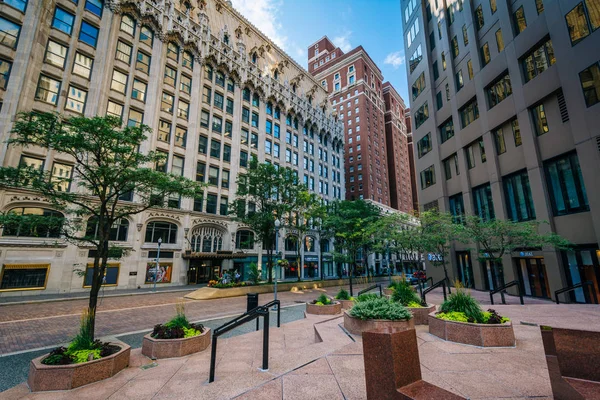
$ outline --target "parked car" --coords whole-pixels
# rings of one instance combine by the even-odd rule
[[[412,274],[408,273],[409,274],[405,274],[406,280],[412,285],[414,285],[418,284],[419,278],[414,275],[416,274]]]
[[[421,270],[415,271],[412,275],[418,279],[420,279],[422,280],[426,279],[426,275],[425,271]]]

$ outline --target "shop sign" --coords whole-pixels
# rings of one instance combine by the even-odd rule
[[[534,255],[532,251],[521,251],[519,254],[520,257],[533,257]]]
[[[429,253],[428,256],[428,260],[431,261],[438,262],[442,262],[443,260],[443,258],[441,254],[435,254]]]
[[[318,257],[312,256],[305,256],[304,259],[304,261],[313,262],[318,262]]]

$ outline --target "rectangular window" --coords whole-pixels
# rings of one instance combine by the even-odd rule
[[[131,127],[135,126],[139,127],[142,124],[143,120],[143,113],[139,111],[133,110],[135,109],[130,108],[129,112],[128,123],[127,121],[127,126]]]
[[[199,138],[198,153],[201,154],[207,154],[208,140],[208,139],[206,136],[200,135]]]
[[[544,163],[548,188],[550,192],[551,196],[554,215],[557,216],[580,212],[589,210],[587,195],[577,154],[574,152]]]
[[[191,69],[193,69],[193,57],[191,53],[187,51],[185,51],[183,52],[182,61],[182,66]]]
[[[258,113],[254,112],[252,112],[252,121],[251,126],[257,128],[258,128],[259,124],[259,117]]]
[[[4,3],[22,12],[25,12],[28,0],[3,0]]]
[[[462,29],[463,37],[463,41],[465,48],[468,45],[469,41],[468,37],[468,33],[466,25],[463,25]]]
[[[50,267],[50,264],[4,264],[0,285],[0,291],[23,290],[44,290],[46,287],[47,279]]]
[[[439,77],[439,71],[437,61],[434,61],[432,66],[433,70],[433,76],[434,80],[437,80]]]
[[[52,175],[51,179],[54,184],[55,190],[62,192],[68,192],[70,188],[73,166],[71,165],[54,162],[52,169]]]
[[[273,155],[275,158],[279,158],[280,156],[280,145],[276,143],[274,143],[273,151]]]
[[[417,142],[418,154],[418,158],[422,157],[432,150],[431,135],[431,133],[427,133],[426,135]]]
[[[128,75],[117,70],[113,70],[111,84],[110,88],[120,93],[125,94],[126,92],[127,87]]]
[[[515,119],[511,121],[511,126],[512,128],[515,145],[517,147],[521,145],[522,143],[519,124],[518,120],[515,117]]]
[[[174,97],[171,95],[165,92],[164,91],[162,95],[161,106],[161,111],[164,111],[168,113],[172,114],[174,109]]]
[[[221,155],[221,142],[213,139],[211,141],[210,156],[215,158],[219,159]]]
[[[179,156],[173,156],[172,159],[172,164],[171,173],[178,176],[183,176],[184,168],[184,158]]]
[[[542,13],[544,11],[544,7],[543,0],[535,0],[536,4],[536,7],[538,15]]]
[[[522,63],[526,81],[529,81],[546,70],[556,62],[552,43],[550,39],[548,39],[537,47],[522,59]]]
[[[537,136],[541,136],[549,131],[549,129],[545,112],[543,104],[539,104],[531,109],[531,112],[534,124],[535,131]]]
[[[272,150],[272,142],[269,140],[265,140],[265,153],[267,154],[271,154]]]
[[[478,141],[480,153],[480,155],[482,163],[485,163],[487,160],[485,150],[484,141],[483,143],[483,138],[480,138]]]
[[[477,100],[475,97],[459,110],[461,121],[461,127],[464,128],[479,118],[479,112],[478,107]]]
[[[115,58],[128,64],[129,65],[131,61],[132,50],[132,46],[129,45],[121,41],[117,41],[117,45]]]
[[[529,183],[528,174],[526,170],[524,170],[502,178],[508,219],[516,222],[520,222],[532,220],[536,218],[532,195]]]
[[[193,211],[200,212],[204,211],[203,210],[203,197],[202,196],[194,198],[193,207]]]
[[[37,88],[36,92],[35,99],[38,100],[55,105],[57,104],[58,99],[61,85],[60,81],[53,79],[44,75],[40,75],[40,77]]]
[[[595,63],[579,73],[579,76],[585,100],[587,107],[590,107],[600,102],[600,67],[598,63]]]
[[[476,166],[475,164],[474,145],[472,144],[465,148],[465,152],[467,160],[467,165],[468,169],[472,169]]]
[[[197,162],[196,177],[196,181],[199,182],[204,183],[205,181],[206,168],[206,164],[202,162]]]
[[[445,53],[443,50],[441,54],[442,66],[444,71],[446,70],[447,66],[445,55]]]
[[[81,114],[83,114],[85,107],[87,95],[87,91],[78,88],[73,86],[69,86],[66,104],[65,105],[65,109]]]
[[[176,126],[175,133],[175,145],[181,147],[185,148],[186,147],[187,135],[187,129],[183,127],[179,126]]]
[[[98,28],[90,24],[85,21],[82,21],[81,28],[79,34],[79,40],[95,48],[96,46],[99,32]]]
[[[433,165],[420,172],[420,176],[421,186],[422,189],[425,189],[435,184],[435,172],[434,167]]]
[[[208,194],[207,196],[207,200],[206,213],[212,214],[216,214],[217,212],[217,195],[213,194]]]
[[[228,162],[232,161],[231,160],[231,146],[227,144],[224,144],[223,149],[223,161]]]
[[[249,133],[248,130],[244,129],[242,129],[241,132],[241,144],[244,144],[242,145],[248,144],[249,137]]]
[[[454,136],[454,129],[453,120],[454,119],[450,118],[446,121],[439,127],[440,131],[441,142],[443,143]]]
[[[153,46],[153,41],[154,35],[153,31],[149,28],[145,26],[142,26],[140,30],[140,36],[139,38],[140,42],[145,44],[151,47]]]
[[[200,123],[201,127],[203,127],[208,128],[209,124],[209,120],[210,116],[209,112],[205,110],[202,110],[201,113],[201,118]]]
[[[121,20],[120,26],[120,30],[132,36],[134,36],[135,32],[135,22],[131,16],[127,15],[122,15]]]
[[[75,16],[59,7],[56,7],[52,23],[52,27],[61,31],[69,35],[71,35],[73,27]],[[18,29],[17,31],[17,35],[13,35],[14,31],[14,27],[9,33],[9,40],[14,36],[14,46],[8,46],[11,47],[16,47],[16,40],[18,36]],[[5,24],[3,18],[0,22],[0,30],[4,31]],[[2,38],[2,43],[6,44],[5,41],[7,39]],[[20,29],[17,25],[10,23],[12,25],[16,26]]]
[[[506,152],[506,147],[504,135],[502,127],[492,132],[494,139],[496,147],[496,151],[498,155],[502,154]]]
[[[452,216],[453,223],[464,223],[464,218],[465,214],[463,196],[461,192],[457,194],[449,197],[449,210]]]
[[[274,124],[274,132],[273,134],[274,138],[279,139],[280,137],[280,126],[278,124]]]
[[[192,82],[191,78],[187,76],[182,74],[180,80],[180,90],[185,93],[190,94],[191,94],[191,88]]]
[[[436,104],[437,110],[440,110],[443,106],[443,101],[442,92],[437,92],[436,97]]]
[[[513,15],[515,30],[516,35],[520,34],[522,32],[526,29],[527,25],[525,16],[523,6],[520,6],[513,14]]]
[[[168,121],[162,120],[159,121],[158,136],[158,140],[161,141],[166,142],[170,142],[171,125]]]
[[[487,42],[482,46],[481,51],[481,55],[482,65],[484,66],[488,64],[491,60],[491,54],[490,56],[489,46]]]
[[[272,135],[272,122],[270,120],[266,120],[265,123],[265,130],[266,134]]]
[[[456,78],[455,76],[456,82],[457,92],[461,89],[463,88],[464,84],[463,76],[462,74],[462,70],[459,70],[456,74]]]
[[[242,109],[242,122],[249,123],[250,117],[250,112],[248,108],[244,107]]]
[[[419,44],[416,49],[411,56],[409,60],[410,72],[411,73],[414,71],[422,59],[422,54],[421,45]]]
[[[468,60],[467,65],[469,80],[472,80],[474,76],[472,62],[472,60]]]
[[[137,57],[135,68],[137,70],[145,73],[148,74],[149,72],[151,60],[151,56],[144,53],[138,50]]]
[[[221,134],[222,132],[222,118],[218,116],[214,115],[213,114],[212,127],[212,131]]]
[[[89,11],[99,17],[101,17],[102,16],[103,0],[86,0],[85,6],[85,10]]]
[[[167,58],[171,59],[177,62],[178,62],[179,50],[179,46],[172,42],[167,43]]]
[[[457,36],[454,36],[451,41],[452,54],[454,59],[456,59],[459,55],[459,48]]]
[[[147,84],[139,80],[135,79],[134,79],[132,87],[132,98],[140,101],[145,102],[146,98]]]
[[[448,180],[452,178],[451,169],[451,163],[450,165],[451,159],[452,157],[449,158],[442,161],[444,171],[445,179]]]
[[[2,59],[0,59],[0,89],[6,89],[8,82],[12,65],[13,64],[9,62]],[[0,108],[1,110],[1,105],[2,103],[0,101]]]
[[[211,91],[210,87],[204,86],[203,89],[203,102],[207,104],[210,104],[211,102],[211,95],[212,91]]]
[[[222,94],[218,92],[215,91],[214,94],[214,103],[213,103],[215,107],[221,110],[223,110],[224,104],[224,98]]]
[[[220,203],[220,207],[219,211],[220,215],[228,215],[228,198],[224,196],[221,196]]]
[[[219,176],[219,168],[215,166],[210,166],[209,168],[208,183],[209,185],[218,186]]]
[[[123,105],[110,101],[108,101],[107,110],[107,115],[113,116],[118,118],[122,118],[123,112]]]
[[[501,29],[498,29],[495,34],[496,37],[497,47],[499,53],[503,51],[504,49],[504,43]]]
[[[490,110],[492,108],[512,94],[512,88],[510,78],[507,70],[503,75],[490,86],[486,88]]]
[[[228,98],[226,100],[226,106],[225,110],[228,114],[232,115],[234,110],[234,102],[232,99]]]
[[[223,87],[224,87],[225,83],[225,78],[223,73],[219,72],[217,72],[216,75],[215,82],[218,86]]]
[[[484,25],[484,18],[483,14],[482,5],[480,5],[476,8],[475,13],[475,19],[477,30],[480,30]]]
[[[225,121],[225,125],[224,134],[225,137],[231,137],[232,135],[232,129],[233,131],[232,122],[230,121]]]
[[[62,45],[54,41],[50,40],[49,39],[46,51],[44,61],[49,64],[56,66],[60,68],[64,68],[68,49],[68,47]]]
[[[176,70],[167,66],[165,67],[164,78],[164,83],[172,87],[176,87],[176,82],[177,72]]]
[[[431,50],[435,49],[435,38],[434,31],[431,31],[429,35],[429,41],[431,49]]]
[[[474,210],[475,215],[478,215],[481,219],[485,221],[489,221],[495,219],[495,215],[492,196],[491,187],[489,183],[488,183],[472,189],[473,196]]]
[[[240,151],[240,167],[247,167],[248,163],[248,153],[245,151]]]
[[[415,128],[417,129],[427,120],[429,116],[428,107],[428,103],[426,102],[416,111],[415,116]]]
[[[490,0],[490,5],[491,13],[493,14],[497,11],[497,7],[496,0]]]
[[[423,71],[416,80],[414,84],[412,86],[412,99],[413,101],[422,93],[426,86],[425,76]]]

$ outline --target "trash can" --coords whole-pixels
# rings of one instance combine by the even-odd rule
[[[249,311],[253,309],[258,307],[258,297],[259,297],[258,293],[248,293],[247,296],[247,311]]]

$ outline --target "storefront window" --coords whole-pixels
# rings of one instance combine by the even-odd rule
[[[520,272],[522,286],[523,284],[524,294],[527,296],[546,298],[550,298],[549,286],[544,259],[542,258],[517,258],[517,265]]]
[[[48,273],[50,268],[50,264],[4,264],[0,278],[0,291],[25,290],[42,290],[46,288]]]
[[[102,286],[116,286],[118,283],[118,279],[120,267],[120,263],[112,263],[107,265],[104,275]],[[83,286],[84,288],[91,287],[92,285],[94,265],[93,263],[88,263],[86,268]]]
[[[596,249],[580,249],[563,252],[563,258],[564,264],[567,268],[566,273],[569,286],[575,285],[584,282],[591,282],[593,287],[586,286],[574,290],[570,296],[570,301],[574,301],[580,303],[589,303],[593,302],[593,298],[591,290],[595,290],[596,294],[596,298],[600,299],[600,292],[598,280],[600,273],[600,250]],[[564,298],[559,299],[564,301]]]
[[[304,250],[307,252],[315,252],[316,250],[315,245],[315,241],[314,237],[310,236],[306,236],[304,242]]]

